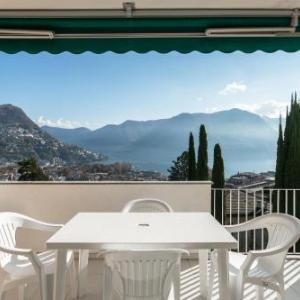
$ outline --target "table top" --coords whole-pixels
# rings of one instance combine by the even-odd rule
[[[114,249],[124,250],[135,249],[157,249],[170,248],[197,249],[212,249],[223,248],[228,249],[237,247],[237,241],[210,213],[192,213],[188,212],[186,213],[80,213],[76,215],[62,228],[55,233],[47,242],[47,249]]]

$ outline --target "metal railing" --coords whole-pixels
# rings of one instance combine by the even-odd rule
[[[224,225],[231,225],[241,223],[265,214],[277,212],[286,213],[300,218],[300,189],[274,189],[254,188],[236,189],[222,188],[224,189],[212,188],[211,203],[212,213],[219,222]],[[242,252],[246,252],[250,250],[256,250],[265,248],[268,239],[266,229],[259,229],[251,231],[238,233],[234,236],[239,240],[238,251]],[[290,249],[290,253],[295,254],[300,254],[300,240]]]

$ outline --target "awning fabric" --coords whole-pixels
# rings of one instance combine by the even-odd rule
[[[188,53],[194,51],[209,53],[215,50],[228,53],[239,50],[243,52],[250,53],[259,50],[270,52],[281,50],[288,52],[293,52],[300,49],[300,36],[282,36],[278,37],[191,37],[129,38],[86,38],[30,39],[0,38],[0,51],[13,54],[22,51],[30,53],[37,53],[45,51],[55,54],[67,51],[76,54],[88,51],[96,53],[103,53],[107,51],[112,51],[116,53],[124,53],[128,51],[135,51],[139,53],[145,53],[149,51],[156,51],[160,53],[166,53],[172,51],[177,51],[181,53]],[[82,33],[163,33],[196,33],[204,32],[207,28],[258,27],[288,27],[291,23],[291,17],[227,17],[175,18],[52,18],[0,18],[0,29],[50,30],[57,34]],[[296,32],[300,31],[297,26]]]
[[[249,1],[239,0],[115,0],[11,0],[9,1],[0,1],[0,51],[8,53],[16,53],[22,51],[30,53],[37,53],[45,51],[55,54],[66,51],[77,54],[87,51],[102,53],[109,51],[120,53],[131,51],[142,53],[153,51],[164,53],[175,51],[186,53],[197,51],[204,53],[209,53],[216,50],[228,53],[239,50],[243,52],[250,53],[258,50],[269,52],[280,50],[288,52],[293,52],[300,49],[300,30],[298,26],[298,18],[300,11],[300,0],[255,0]],[[219,29],[227,31],[233,28],[241,31],[255,28],[255,35],[252,30],[246,34],[232,34],[213,36],[208,34],[213,30]]]

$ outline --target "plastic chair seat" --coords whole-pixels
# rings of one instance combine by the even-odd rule
[[[275,274],[272,270],[272,266],[270,265],[266,265],[264,261],[257,259],[252,265],[248,273],[248,276],[254,278],[266,278],[266,279],[271,277]],[[229,275],[232,276],[238,276],[239,273],[243,263],[244,263],[248,255],[236,252],[229,252]]]
[[[36,273],[32,264],[28,258],[23,256],[15,256],[14,259],[7,263],[3,268],[4,271],[7,272],[6,280],[10,281],[11,280],[15,281],[19,279],[28,281],[31,277],[32,281],[36,281]],[[40,261],[44,267],[45,275],[53,275],[55,270],[56,252],[51,250],[49,251],[45,251],[37,254]],[[67,265],[70,266],[72,262],[73,255],[72,251],[68,251],[67,258]]]

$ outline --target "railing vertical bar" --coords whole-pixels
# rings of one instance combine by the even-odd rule
[[[288,209],[287,210],[288,205],[288,191],[290,190],[286,189],[285,192],[285,212],[287,215]]]
[[[232,191],[230,188],[230,193],[229,197],[230,203],[230,217],[229,220],[231,226],[232,224]]]
[[[277,189],[277,213],[279,213],[280,198],[280,191],[281,190]]]
[[[214,189],[213,194],[213,200],[214,208],[213,212],[215,219],[216,217],[216,189]]]
[[[293,189],[293,216],[296,217],[296,191],[297,190]],[[296,253],[296,243],[294,243],[293,248],[293,253]]]
[[[222,204],[222,225],[224,225],[224,206],[227,204],[224,204],[224,189],[222,189],[222,198],[221,196],[222,202],[221,200]],[[225,211],[226,213],[226,210]]]
[[[245,192],[246,193],[245,198],[245,221],[248,221],[248,189],[246,189]],[[245,239],[245,252],[248,252],[248,231],[246,231],[245,236],[246,234]]]
[[[264,193],[264,189],[262,189],[261,196],[261,215],[264,215],[264,198],[265,194]],[[264,247],[264,231],[265,233],[264,229],[261,229],[261,249],[265,248]]]
[[[240,189],[238,189],[237,194],[238,198],[237,209],[238,213],[237,211],[237,222],[239,225],[240,221]],[[240,234],[238,231],[237,235],[238,245],[238,252],[240,252]]]
[[[269,191],[269,213],[272,213],[273,211],[272,196],[273,198],[273,191],[271,188]]]
[[[254,208],[253,214],[253,218],[257,217],[256,216],[256,192],[254,189],[253,194],[253,207],[254,205],[253,210]],[[253,242],[254,250],[256,250],[256,230],[253,230]]]

